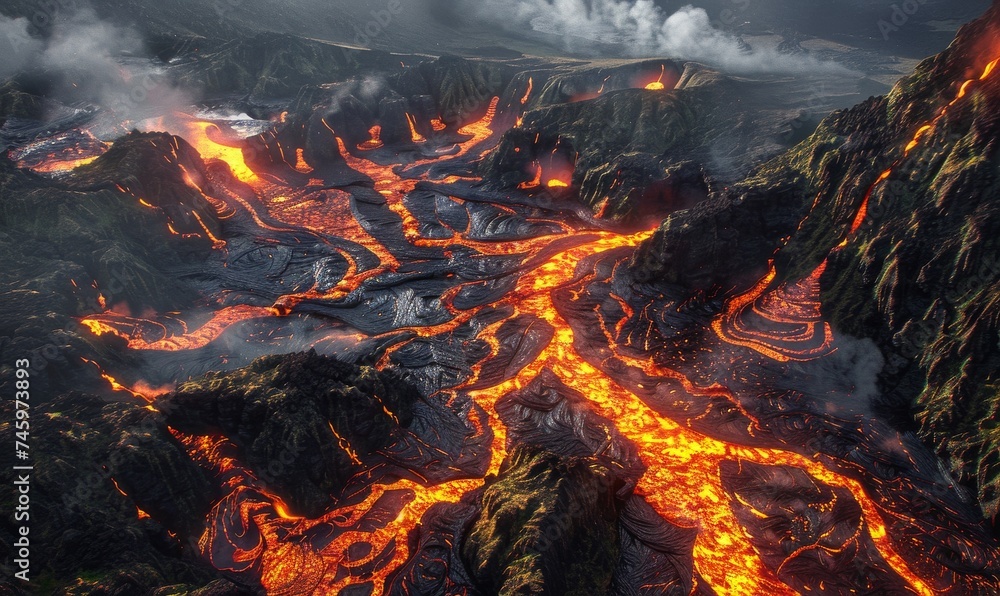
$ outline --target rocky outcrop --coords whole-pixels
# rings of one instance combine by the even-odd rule
[[[639,246],[632,257],[630,270],[633,279],[643,283],[663,283],[683,287],[687,291],[709,298],[725,290],[749,287],[767,272],[769,259],[781,245],[781,240],[793,232],[807,211],[804,201],[804,181],[789,171],[789,177],[767,186],[748,185],[717,195],[691,209],[680,211],[669,216],[648,241]]]
[[[581,201],[602,217],[643,226],[706,200],[712,190],[739,180],[755,167],[788,147],[796,126],[803,127],[800,114],[793,111],[794,98],[785,107],[773,104],[773,93],[801,96],[803,90],[789,83],[762,83],[731,78],[692,62],[681,66],[666,61],[646,61],[597,70],[578,69],[534,81],[541,90],[526,103],[527,110],[518,126],[505,133],[497,147],[484,159],[480,169],[488,186],[503,189],[532,184],[547,186],[554,179],[569,185]]]
[[[168,424],[183,432],[196,435],[225,434],[243,451],[246,464],[283,497],[294,511],[316,518],[334,501],[352,475],[364,469],[363,462],[389,443],[395,429],[407,426],[412,418],[412,405],[420,398],[416,390],[390,372],[381,372],[369,367],[356,367],[311,352],[306,354],[264,357],[245,368],[227,373],[212,373],[203,378],[181,385],[177,391],[160,399],[156,406],[166,412]]]
[[[603,594],[610,587],[618,556],[618,538],[617,517],[620,504],[614,499],[617,481],[614,472],[591,458],[564,457],[537,449],[518,447],[501,468],[497,481],[486,489],[482,499],[482,512],[474,521],[463,548],[463,557],[474,578],[486,593],[509,595],[516,594]]]
[[[109,356],[109,346],[76,323],[75,317],[101,312],[116,305],[136,313],[152,308],[162,311],[177,310],[196,301],[199,292],[182,275],[204,261],[213,246],[201,224],[218,234],[219,226],[214,210],[202,195],[185,183],[182,167],[196,177],[205,171],[199,156],[184,141],[166,134],[133,134],[123,138],[104,156],[63,179],[43,178],[17,168],[12,162],[0,158],[0,193],[4,198],[0,216],[0,251],[5,265],[0,275],[0,291],[5,297],[5,316],[0,327],[0,353],[6,357],[4,367],[27,354],[31,357],[38,387],[50,396],[70,387],[81,387],[72,375],[83,370],[100,385],[105,385],[93,366],[81,364],[80,357]]]

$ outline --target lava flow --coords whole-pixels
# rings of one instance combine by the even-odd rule
[[[425,174],[408,178],[404,170],[355,155],[339,135],[335,141],[348,167],[371,178],[373,189],[385,200],[367,199],[383,221],[401,221],[402,248],[381,240],[385,230],[361,220],[347,190],[285,188],[266,182],[244,163],[240,149],[222,144],[208,123],[196,123],[190,133],[204,157],[224,160],[258,195],[262,209],[241,198],[239,208],[249,211],[262,230],[338,234],[377,256],[378,266],[361,267],[349,251],[339,246],[332,252],[349,263],[341,281],[330,288],[286,293],[270,308],[244,305],[220,308],[208,322],[193,331],[179,323],[175,333],[164,320],[127,318],[109,312],[83,320],[94,333],[123,336],[132,350],[181,351],[203,349],[239,320],[287,315],[306,303],[338,306],[361,290],[389,285],[404,267],[408,250],[440,250],[410,259],[445,260],[459,247],[477,256],[520,255],[515,282],[490,304],[456,308],[453,300],[466,282],[456,278],[452,289],[437,297],[449,319],[429,325],[399,324],[393,331],[416,331],[389,350],[397,352],[412,341],[448,335],[490,309],[503,317],[476,330],[476,335],[496,356],[501,342],[497,334],[504,322],[526,316],[546,322],[555,332],[534,358],[505,379],[485,386],[475,364],[471,378],[437,389],[454,400],[467,395],[487,414],[484,421],[473,407],[466,412],[466,425],[474,437],[493,436],[488,473],[496,473],[508,452],[507,432],[495,409],[500,398],[526,386],[544,371],[551,371],[566,385],[587,397],[594,412],[614,423],[621,434],[635,445],[646,470],[635,489],[663,519],[677,526],[698,529],[693,555],[697,573],[718,594],[794,593],[762,560],[739,522],[719,472],[725,461],[798,468],[817,481],[851,492],[864,514],[853,540],[870,539],[889,568],[917,594],[933,594],[927,578],[898,552],[878,509],[859,482],[802,455],[776,448],[750,447],[707,436],[665,416],[579,352],[578,333],[560,312],[554,294],[589,275],[584,264],[598,255],[636,246],[652,234],[575,231],[570,225],[549,225],[547,233],[484,240],[469,238],[468,230],[452,229],[448,238],[423,236],[420,219],[408,203]],[[458,475],[440,483],[371,478],[366,485],[362,474],[329,512],[315,519],[299,518],[240,461],[238,448],[223,439],[174,433],[196,460],[216,474],[226,494],[216,503],[199,545],[217,568],[256,576],[270,594],[336,593],[352,585],[363,586],[373,594],[385,593],[389,579],[412,555],[407,538],[434,503],[453,503],[484,485],[484,478]],[[731,300],[711,327],[721,340],[780,362],[813,360],[829,354],[833,345],[832,331],[822,320],[819,309],[820,266],[808,279],[772,288],[775,270],[749,291]],[[450,158],[458,160],[495,134],[491,127],[499,98],[494,98],[484,118],[457,131],[469,137]],[[680,373],[616,354],[627,368],[641,368],[648,376],[674,379],[692,394],[702,390]],[[521,187],[542,192],[569,186],[569,170],[549,174],[536,162],[535,179]],[[472,220],[469,202],[448,195],[441,187],[475,180],[456,176],[437,182],[437,199]],[[370,128],[371,139],[352,148],[372,156],[384,148],[380,125]],[[413,142],[426,145],[434,141],[419,134],[415,116],[406,114]],[[331,427],[340,447],[358,464],[362,462],[349,443]],[[491,203],[488,207],[509,217],[521,215],[509,205]],[[847,235],[853,235],[864,218],[868,195]],[[645,88],[663,89],[664,66],[658,79]],[[530,224],[552,224],[535,215]],[[915,142],[933,127],[920,129]],[[308,199],[323,192],[324,201]]]

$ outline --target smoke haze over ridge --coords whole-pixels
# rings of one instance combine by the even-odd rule
[[[593,49],[587,42],[621,46],[630,57],[663,57],[704,62],[733,72],[748,73],[805,73],[850,74],[850,70],[841,65],[806,55],[784,54],[773,48],[749,48],[737,37],[714,26],[706,10],[688,5],[669,15],[650,0],[486,0],[482,2],[467,2],[468,9],[480,18],[511,30],[526,29],[561,37],[568,51],[576,53],[591,53]]]

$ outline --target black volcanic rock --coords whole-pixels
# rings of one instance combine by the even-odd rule
[[[462,551],[463,558],[474,579],[486,593],[507,595],[520,594],[602,594],[608,591],[617,562],[619,545],[617,517],[622,505],[615,497],[620,481],[613,470],[603,465],[595,458],[561,456],[532,447],[517,447],[503,464],[496,482],[486,489],[482,498],[482,512],[473,522]]]
[[[690,209],[671,214],[648,241],[639,246],[632,257],[630,269],[634,280],[645,283],[664,283],[681,286],[692,292],[708,295],[721,291],[750,286],[767,272],[767,261],[780,246],[781,239],[792,233],[807,210],[802,200],[804,185],[802,179],[791,176],[767,187],[748,186],[723,193]]]
[[[608,165],[619,162],[622,155],[631,155],[631,161],[640,161],[639,155],[649,156],[640,182],[644,187],[667,178],[667,151],[681,153],[684,141],[689,140],[699,118],[695,107],[676,95],[640,89],[627,89],[609,93],[593,100],[554,105],[529,111],[520,126],[505,133],[500,143],[483,162],[484,177],[493,185],[509,188],[534,178],[533,161],[541,164],[544,184],[550,175],[580,188],[581,200],[596,210],[605,197],[613,197],[606,214],[624,218],[632,205],[628,195],[636,185],[627,185],[617,177],[617,170],[626,164],[618,163],[614,173],[605,176]]]
[[[225,434],[244,451],[247,464],[287,500],[292,509],[314,517],[323,513],[353,474],[361,470],[363,462],[390,442],[394,429],[407,426],[411,422],[413,402],[421,398],[416,390],[390,372],[381,372],[369,367],[358,367],[310,352],[296,355],[262,357],[246,368],[226,373],[212,373],[203,378],[183,384],[177,391],[160,399],[156,407],[166,412],[170,426],[189,434]]]
[[[760,82],[731,78],[694,63],[685,64],[682,72],[674,63],[645,61],[594,71],[587,70],[556,75],[537,83],[543,89],[525,105],[528,109],[518,126],[506,132],[495,149],[484,158],[480,168],[487,186],[504,190],[532,180],[541,164],[543,185],[552,177],[569,182],[581,201],[601,216],[640,225],[693,206],[705,199],[714,188],[736,181],[789,144],[788,129],[799,123],[792,98],[786,106],[773,103],[774,93],[802,94],[803,90],[785,82]],[[649,90],[644,85],[656,80],[662,65],[664,90]],[[604,75],[603,79],[586,78],[596,72]]]
[[[160,416],[135,403],[109,402],[93,396],[71,393],[34,408],[31,417],[32,461],[35,469],[31,478],[31,524],[32,582],[49,593],[73,586],[71,593],[106,594],[146,593],[162,586],[183,584],[192,591],[219,578],[219,574],[198,558],[196,543],[215,493],[205,474],[189,460],[183,447],[172,437]],[[16,530],[11,515],[0,518],[0,553],[4,560],[11,561]],[[0,424],[0,438],[13,445],[15,431],[12,400],[4,404],[4,423]],[[249,593],[225,581],[215,586],[220,594]],[[3,491],[3,507],[13,512],[15,491]],[[14,473],[6,466],[0,476],[9,487],[14,480]],[[0,571],[0,578],[11,571],[6,568]]]
[[[75,170],[65,183],[74,190],[91,191],[106,189],[125,190],[131,196],[144,201],[167,216],[174,230],[182,237],[194,234],[202,236],[200,246],[192,247],[193,252],[204,251],[209,242],[199,222],[203,223],[215,237],[221,235],[219,218],[213,206],[196,186],[204,187],[208,175],[205,163],[199,153],[183,138],[159,132],[146,133],[132,132],[114,143],[109,150],[94,161]]]

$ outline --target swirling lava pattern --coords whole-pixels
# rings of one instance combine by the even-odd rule
[[[832,332],[828,323],[823,322],[819,298],[821,277],[825,269],[825,262],[807,278],[794,283],[785,283],[771,291],[766,291],[773,281],[775,274],[774,269],[750,291],[731,300],[724,315],[713,322],[713,329],[723,341],[750,348],[770,358],[780,361],[803,361],[826,355],[832,348]]]

